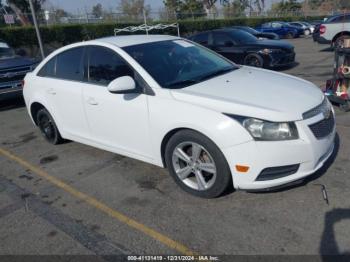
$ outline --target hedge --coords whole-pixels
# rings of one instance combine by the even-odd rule
[[[46,44],[56,42],[64,45],[85,40],[93,39],[113,35],[116,27],[121,28],[137,24],[134,24],[99,23],[101,24],[78,24],[62,25],[44,26],[40,28],[43,41]],[[181,35],[184,36],[195,32],[208,30],[235,25],[245,25],[255,27],[263,23],[270,21],[290,21],[316,19],[320,19],[323,17],[280,17],[276,18],[245,18],[205,20],[183,20],[179,22]],[[14,47],[33,46],[37,45],[37,41],[34,27],[12,27],[0,28],[0,39],[4,40],[10,45]],[[162,31],[152,31],[152,33],[172,34],[176,34],[176,29],[170,29]],[[142,34],[145,33],[141,31],[136,33]]]

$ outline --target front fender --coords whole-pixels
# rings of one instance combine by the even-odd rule
[[[161,148],[162,142],[166,135],[173,130],[181,128],[184,129],[191,129],[200,133],[206,136],[210,139],[222,150],[229,147],[250,141],[253,139],[248,132],[235,120],[234,120],[220,112],[173,99],[164,98],[158,99],[154,97],[149,97],[150,128],[153,132],[151,135],[152,148],[154,148],[154,152],[153,152],[155,160],[161,164],[162,162]]]

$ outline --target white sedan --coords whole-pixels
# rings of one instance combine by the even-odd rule
[[[32,73],[26,74],[24,95],[29,114],[48,142],[56,145],[66,139],[75,141],[134,158],[159,166],[167,168],[178,185],[186,191],[201,197],[218,197],[229,186],[239,189],[254,190],[275,187],[304,178],[318,170],[332,153],[334,147],[335,125],[333,109],[318,87],[306,81],[280,73],[237,65],[209,50],[190,41],[178,37],[155,35],[111,37],[69,45],[51,53]]]

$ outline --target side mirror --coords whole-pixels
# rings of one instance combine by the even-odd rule
[[[135,93],[137,92],[136,88],[136,84],[134,80],[134,79],[129,76],[124,76],[117,78],[111,82],[110,83],[107,87],[108,91],[112,93],[120,94],[131,93]]]

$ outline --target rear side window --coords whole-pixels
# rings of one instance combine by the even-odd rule
[[[233,44],[232,38],[227,34],[225,33],[215,33],[214,36],[214,44],[217,46],[226,46],[228,43],[232,43]]]
[[[38,71],[38,76],[47,77],[55,77],[56,65],[56,57],[55,57],[51,59],[40,69],[39,73]]]
[[[206,34],[199,34],[193,37],[193,41],[194,41],[198,43],[203,45],[207,45],[208,43],[208,34],[204,33]]]
[[[112,81],[119,77],[125,76],[129,76],[134,77],[134,72],[126,62],[117,54],[113,50],[103,47],[89,47],[89,67],[88,71],[89,81],[90,82],[102,85],[107,85]]]
[[[84,50],[83,46],[78,48],[74,48],[61,53],[61,54],[57,55],[56,68],[56,77],[62,79],[69,80],[82,81],[83,79],[83,54]]]

